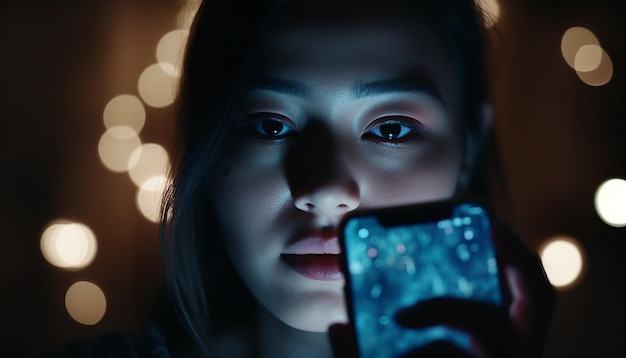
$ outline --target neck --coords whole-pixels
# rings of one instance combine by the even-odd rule
[[[309,332],[297,329],[287,325],[270,313],[263,307],[259,307],[259,321],[257,333],[261,358],[279,358],[290,357],[317,358],[332,357],[332,354],[328,338],[326,333]]]

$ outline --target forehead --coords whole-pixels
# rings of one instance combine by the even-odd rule
[[[434,83],[444,95],[454,96],[458,86],[454,62],[441,36],[423,21],[423,15],[411,9],[360,7],[358,11],[348,11],[340,6],[317,7],[313,10],[306,7],[292,7],[278,12],[270,19],[268,27],[262,32],[259,43],[259,54],[256,70],[256,75],[268,75],[310,82],[314,84],[327,85],[410,76],[425,78]]]

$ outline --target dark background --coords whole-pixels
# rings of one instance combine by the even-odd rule
[[[156,61],[154,51],[161,36],[177,27],[178,13],[186,4],[181,0],[11,0],[1,0],[0,15],[0,357],[27,357],[58,348],[70,339],[93,336],[113,330],[137,332],[150,316],[155,296],[161,291],[161,275],[158,250],[157,225],[145,220],[135,207],[135,188],[126,175],[107,171],[98,158],[97,143],[103,132],[102,112],[109,99],[124,93],[138,95],[137,80],[144,68]],[[537,250],[550,236],[567,235],[577,239],[585,255],[584,275],[576,285],[558,292],[559,302],[547,349],[547,357],[626,357],[626,289],[626,229],[610,228],[597,217],[592,200],[597,186],[609,177],[626,177],[625,58],[625,14],[621,1],[540,1],[500,0],[501,18],[497,30],[491,30],[490,67],[493,100],[496,111],[496,130],[509,199],[502,195],[503,216],[520,232],[529,246]],[[59,217],[86,223],[98,237],[98,254],[91,265],[79,271],[64,271],[45,262],[38,245],[45,225]],[[614,71],[611,82],[596,88],[584,84],[564,61],[560,51],[561,36],[568,27],[583,26],[593,31],[612,60]],[[66,289],[77,280],[95,281],[105,291],[108,306],[105,317],[95,326],[84,326],[74,321],[65,311],[64,298]],[[157,142],[171,149],[175,115],[171,107],[155,109],[146,106],[146,123],[141,135],[144,142]]]

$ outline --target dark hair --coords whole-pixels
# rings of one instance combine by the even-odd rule
[[[161,230],[162,248],[171,298],[182,321],[198,344],[206,350],[206,338],[228,325],[241,322],[250,317],[254,301],[233,268],[220,239],[219,228],[205,194],[206,187],[227,157],[235,130],[231,116],[245,94],[254,56],[252,52],[259,30],[268,16],[280,6],[297,1],[241,0],[205,1],[201,4],[193,24],[185,59],[181,88],[178,99],[181,123],[177,159],[172,169],[172,179],[164,199]],[[428,15],[420,19],[427,19],[429,25],[442,35],[458,66],[462,84],[465,142],[466,152],[472,143],[480,141],[480,112],[487,93],[481,19],[473,0],[396,0],[412,4]],[[472,167],[474,160],[470,158],[465,164]]]

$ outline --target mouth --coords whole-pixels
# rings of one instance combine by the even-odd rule
[[[343,274],[340,268],[340,254],[282,254],[281,259],[292,269],[302,275],[310,279],[322,281],[334,281],[343,279]]]
[[[281,258],[286,265],[300,274],[310,279],[322,281],[334,281],[343,279],[343,275],[340,265],[340,255],[341,251],[337,237],[334,232],[323,234],[318,232],[314,232],[309,234],[299,237],[288,244],[281,254]]]

